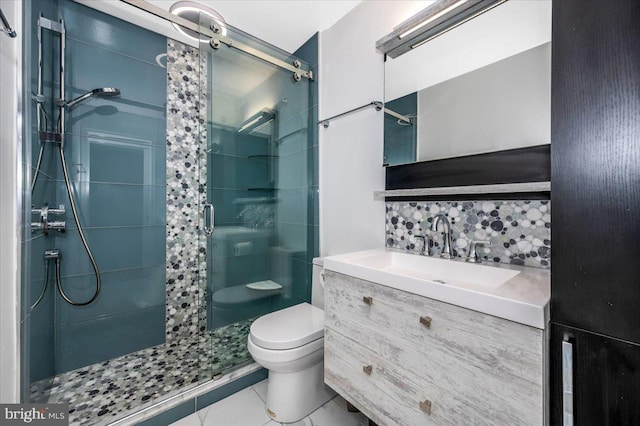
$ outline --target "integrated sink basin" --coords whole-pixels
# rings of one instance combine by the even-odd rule
[[[492,315],[542,329],[548,318],[548,302],[550,298],[550,275],[548,270],[504,264],[495,265],[468,263],[461,259],[451,260],[405,253],[392,249],[376,249],[325,257],[323,266],[326,270],[350,276]]]
[[[365,268],[382,273],[390,273],[400,277],[406,277],[438,284],[459,286],[471,289],[478,289],[493,290],[500,286],[520,273],[520,271],[481,265],[455,260],[449,260],[390,251],[362,252],[362,257],[354,256],[344,262],[346,267],[350,263],[354,269]]]

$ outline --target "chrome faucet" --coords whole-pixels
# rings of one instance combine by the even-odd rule
[[[444,214],[438,214],[433,220],[432,224],[431,231],[437,231],[438,226],[442,221],[444,235],[443,248],[440,256],[446,259],[450,259],[454,256],[452,255],[451,242],[451,226],[449,221]]]
[[[419,254],[425,256],[430,256],[432,255],[431,250],[431,243],[432,239],[430,237],[423,235],[415,235],[414,239],[418,239],[422,240],[422,244],[421,249]]]
[[[483,246],[487,247],[493,244],[489,241],[471,241],[470,244],[468,254],[465,262],[476,263],[481,263],[482,259],[481,255],[478,254],[477,249],[478,246]]]

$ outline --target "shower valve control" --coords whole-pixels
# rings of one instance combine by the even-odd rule
[[[45,260],[52,259],[60,259],[61,255],[60,257],[61,254],[59,249],[54,248],[54,249],[45,250],[44,254],[44,258]]]
[[[39,209],[32,208],[32,214],[39,216],[37,221],[33,221],[31,224],[32,231],[41,230],[43,231],[45,235],[48,235],[49,231],[53,230],[61,232],[66,232],[66,220],[51,220],[51,216],[64,216],[66,213],[64,205],[61,205],[57,208],[51,208],[47,205],[45,205]]]

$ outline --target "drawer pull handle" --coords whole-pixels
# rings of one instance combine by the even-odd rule
[[[431,401],[427,400],[420,402],[420,409],[424,412],[429,415],[431,415],[432,408],[432,404]]]
[[[421,316],[420,319],[420,323],[424,325],[428,328],[430,328],[432,320],[432,318],[428,316]]]
[[[372,365],[365,365],[367,366],[363,366],[363,372],[367,374],[367,375],[371,375],[372,371]]]
[[[370,305],[373,303],[373,298],[369,296],[364,296],[363,299],[362,299],[365,304]]]

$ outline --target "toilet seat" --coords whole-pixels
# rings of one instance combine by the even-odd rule
[[[259,359],[261,364],[270,368],[275,368],[277,364],[279,370],[291,368],[299,368],[294,364],[298,363],[306,357],[318,356],[319,360],[323,357],[324,339],[322,338],[318,339],[307,344],[296,348],[279,350],[267,349],[257,345],[250,336],[247,341],[247,346],[250,353],[254,359]]]
[[[294,349],[323,338],[324,332],[324,311],[307,303],[302,303],[297,305],[262,316],[252,323],[250,330],[250,341],[257,346],[269,350],[285,350]]]

